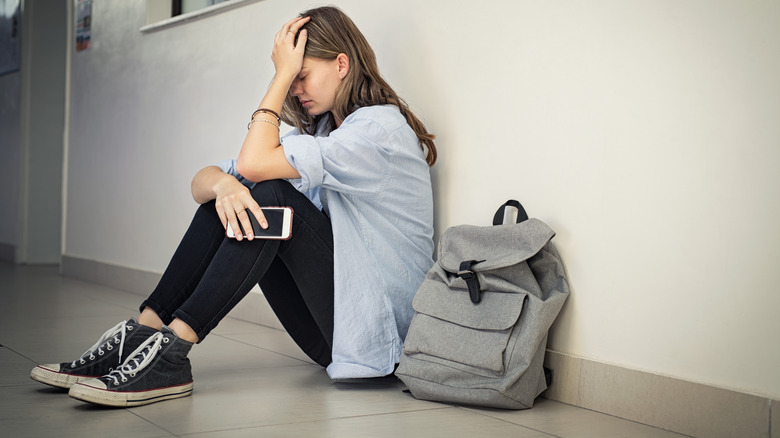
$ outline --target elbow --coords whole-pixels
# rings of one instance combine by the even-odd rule
[[[199,188],[195,177],[191,182],[191,194],[192,196],[194,201],[199,204],[203,204],[203,202],[201,202],[201,198]]]
[[[259,166],[255,165],[251,165],[244,159],[239,158],[236,163],[236,171],[242,176],[249,181],[254,183],[258,183],[263,181],[267,178],[264,178],[262,170]]]

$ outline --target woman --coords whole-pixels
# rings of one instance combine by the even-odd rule
[[[284,24],[275,37],[272,58],[277,74],[250,121],[238,159],[203,168],[192,180],[193,197],[201,205],[155,291],[141,304],[139,317],[121,322],[107,332],[76,361],[38,366],[30,373],[33,380],[69,389],[71,397],[103,405],[134,406],[190,395],[193,385],[188,353],[193,344],[200,342],[255,284],[259,284],[276,315],[297,344],[334,379],[384,376],[393,373],[412,314],[411,300],[428,269],[432,266],[432,200],[429,167],[437,160],[433,137],[379,74],[374,53],[352,21],[339,9],[328,7],[311,10]],[[254,238],[249,215],[253,214],[265,229],[267,225],[260,206],[290,206],[294,211],[291,239],[284,241]],[[281,120],[297,129],[280,139],[279,128]],[[249,230],[246,236],[224,237],[228,224],[234,230]]]

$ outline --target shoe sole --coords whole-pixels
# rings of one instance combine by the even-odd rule
[[[98,388],[83,384],[76,384],[71,387],[68,395],[75,399],[100,405],[118,407],[132,407],[145,405],[161,401],[190,396],[193,390],[193,381],[186,384],[144,391],[130,392],[109,391],[109,390]]]
[[[65,389],[70,389],[75,384],[99,376],[83,376],[64,373],[45,368],[39,365],[32,370],[30,376],[33,380],[52,386]]]

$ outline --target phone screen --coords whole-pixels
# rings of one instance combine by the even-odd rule
[[[283,227],[284,209],[262,209],[264,215],[268,224],[268,229],[263,229],[260,225],[254,214],[247,210],[247,213],[252,223],[253,233],[255,237],[281,237],[283,234]]]
[[[253,235],[257,238],[276,239],[286,239],[290,238],[292,211],[289,207],[269,207],[265,208],[261,208],[269,227],[265,229],[261,228],[257,218],[248,210],[246,210],[252,226]],[[228,224],[226,232],[229,237],[234,237],[234,233],[232,227]],[[240,224],[243,237],[247,234]]]

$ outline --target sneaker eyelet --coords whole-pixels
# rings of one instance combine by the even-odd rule
[[[125,377],[123,377],[122,380],[123,384],[125,381],[126,383],[128,379]]]
[[[113,350],[114,347],[110,344],[108,344],[106,348],[110,351]]]
[[[80,359],[79,361],[81,365],[85,364],[87,362],[83,359]]]
[[[90,354],[89,359],[91,360],[95,360],[95,358],[94,354]]]
[[[163,342],[167,344],[169,342],[169,338],[165,337],[163,338]]]
[[[98,352],[99,357],[100,356],[103,356],[104,354],[104,353],[102,350]]]
[[[133,329],[133,327],[129,325],[126,326],[126,327],[128,331],[132,331]]]

